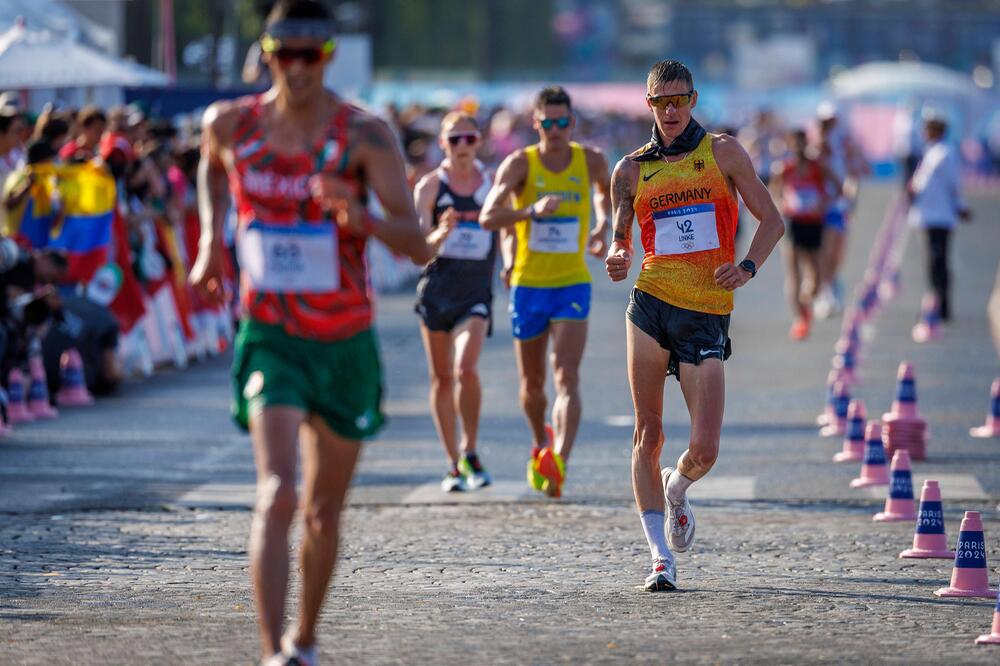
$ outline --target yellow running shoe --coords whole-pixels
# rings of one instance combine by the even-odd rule
[[[536,460],[536,470],[545,480],[545,482],[540,490],[551,497],[560,497],[565,477],[565,463],[559,454],[549,447],[542,450]]]
[[[537,468],[537,457],[532,456],[527,463],[527,480],[531,488],[537,491],[543,491],[543,487],[547,480],[539,472]]]

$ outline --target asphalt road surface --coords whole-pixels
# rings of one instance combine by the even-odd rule
[[[948,580],[950,561],[901,564],[894,555],[908,545],[912,526],[870,524],[884,491],[850,490],[857,467],[829,462],[841,441],[819,437],[815,423],[840,321],[819,322],[806,343],[789,342],[781,257],[776,253],[737,297],[731,332],[735,352],[727,365],[726,416],[719,463],[691,492],[699,515],[699,544],[677,562],[684,594],[651,596],[638,591],[649,557],[631,502],[629,463],[633,420],[624,364],[624,309],[631,283],[611,285],[596,259],[590,333],[582,369],[584,417],[561,502],[533,495],[522,479],[530,441],[520,409],[505,292],[495,298],[496,323],[480,363],[484,394],[480,452],[497,483],[477,493],[443,495],[437,486],[446,464],[428,413],[426,364],[409,291],[380,297],[377,317],[386,374],[388,426],[366,449],[352,488],[344,533],[344,556],[320,631],[326,663],[574,663],[595,662],[794,663],[803,662],[998,663],[1000,651],[973,647],[972,638],[990,627],[990,601],[941,602],[929,594]],[[253,463],[248,440],[228,419],[228,359],[224,357],[127,385],[118,397],[19,429],[0,446],[0,660],[12,663],[171,663],[253,663],[256,652],[245,548],[253,490]],[[918,346],[910,336],[924,285],[923,239],[913,233],[902,264],[902,290],[879,314],[865,347],[857,392],[874,415],[887,410],[894,396],[896,368],[905,359],[916,367],[920,408],[932,430],[927,461],[914,466],[915,477],[941,480],[951,539],[964,508],[984,511],[988,558],[1000,562],[1000,524],[993,509],[1000,494],[1000,440],[972,440],[966,431],[985,420],[990,382],[1000,371],[984,314],[1000,256],[999,194],[971,196],[975,221],[957,231],[954,248],[955,318],[940,342]],[[891,194],[889,186],[865,187],[852,233],[845,275],[850,290],[860,278]],[[688,425],[678,385],[670,379],[665,402],[666,459],[674,460],[687,444]]]

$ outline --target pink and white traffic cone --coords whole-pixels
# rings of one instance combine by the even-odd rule
[[[838,380],[852,386],[858,383],[858,378],[855,371],[856,367],[856,360],[855,351],[849,347],[843,351],[835,354],[832,360],[832,368],[839,372]]]
[[[991,628],[991,633],[979,636],[975,641],[976,644],[1000,644],[1000,593],[998,593],[996,605],[994,610]]]
[[[912,337],[915,342],[922,343],[937,341],[941,339],[943,334],[940,324],[940,318],[939,309],[936,296],[932,294],[927,294],[923,297],[922,304],[920,321],[912,328]]]
[[[820,430],[820,435],[824,437],[839,436],[844,435],[847,423],[850,401],[850,395],[847,382],[839,381],[834,384],[833,397],[833,410],[825,425]]]
[[[936,590],[934,594],[941,597],[982,597],[991,598],[998,594],[997,589],[990,589],[983,526],[980,513],[975,511],[966,511],[961,526],[956,549],[955,562],[949,586]]]
[[[902,551],[898,557],[910,559],[953,559],[956,552],[948,548],[944,520],[942,501],[938,481],[926,479],[922,488],[919,508],[912,548]]]
[[[897,375],[897,393],[892,405],[890,414],[894,417],[908,419],[920,419],[917,407],[917,398],[915,374],[911,363],[905,361],[900,364]]]
[[[56,399],[59,406],[86,406],[91,404],[95,401],[87,389],[86,385],[82,360],[78,351],[74,347],[63,352],[60,359],[60,386]]]
[[[826,386],[826,401],[823,412],[816,418],[816,423],[820,426],[826,425],[834,419],[836,410],[834,389],[836,384],[840,381],[841,372],[833,368],[828,374]]]
[[[35,420],[35,416],[29,411],[26,401],[26,391],[24,381],[24,376],[19,368],[13,368],[10,372],[8,378],[8,396],[9,400],[8,411],[8,419],[9,423],[14,424],[27,423]]]
[[[864,402],[858,398],[850,401],[848,409],[847,427],[843,443],[842,450],[833,456],[833,461],[838,463],[847,462],[861,462],[864,456],[866,411]]]
[[[970,436],[978,438],[985,438],[1000,437],[1000,378],[996,378],[993,382],[991,387],[990,408],[984,425],[976,427],[970,429]]]
[[[850,488],[859,488],[889,484],[889,477],[886,462],[885,453],[881,437],[882,424],[877,420],[870,420],[867,425],[866,434],[865,454],[859,477],[851,481]]]
[[[58,411],[52,407],[49,398],[47,381],[42,357],[40,353],[29,353],[30,386],[28,396],[28,408],[34,417],[43,419],[54,418],[58,416]]]
[[[889,301],[893,299],[898,295],[901,282],[900,276],[900,272],[898,268],[894,268],[887,271],[880,280],[878,292],[881,300],[885,301]]]
[[[900,450],[894,453],[891,465],[891,481],[884,509],[872,517],[875,522],[889,522],[912,521],[917,518],[914,505],[910,460],[909,451]]]
[[[844,331],[843,331],[836,341],[834,349],[835,353],[839,355],[848,352],[852,354],[853,364],[854,368],[858,365],[860,358],[860,351],[861,345],[860,334],[856,326]]]

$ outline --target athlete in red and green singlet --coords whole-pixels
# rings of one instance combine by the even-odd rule
[[[663,61],[653,66],[647,80],[647,103],[654,117],[653,141],[620,161],[612,177],[614,238],[605,263],[612,281],[625,280],[632,261],[632,220],[638,217],[644,254],[640,272],[626,314],[628,372],[635,412],[632,470],[634,494],[653,561],[653,570],[644,584],[649,591],[676,589],[676,570],[671,547],[681,553],[689,548],[694,538],[694,516],[686,495],[687,487],[710,471],[718,454],[724,399],[723,362],[729,353],[728,326],[734,290],[747,282],[769,255],[784,231],[780,216],[744,149],[730,136],[708,134],[690,115],[698,100],[689,70],[677,61]],[[662,416],[664,385],[667,375],[677,374],[691,418],[691,438],[675,469],[660,470],[660,455],[664,440]],[[737,218],[737,192],[760,223],[745,259],[736,265],[734,241]]]
[[[251,433],[257,467],[257,497],[250,543],[250,556],[264,664],[315,664],[315,625],[337,556],[339,515],[362,441],[380,428],[381,372],[374,333],[364,252],[370,234],[421,264],[432,256],[418,223],[406,182],[402,158],[390,129],[380,120],[348,104],[323,86],[323,71],[334,52],[334,27],[326,7],[315,0],[279,0],[267,19],[260,45],[274,85],[262,95],[212,105],[206,112],[198,180],[202,234],[199,254],[190,279],[207,299],[222,302],[223,265],[222,230],[231,188],[238,209],[237,247],[241,270],[241,297],[245,313],[234,350],[234,416]],[[296,467],[299,452],[302,460],[304,528],[300,550],[301,590],[297,623],[284,637],[281,633],[288,576],[288,531],[297,506]],[[376,193],[387,216],[381,221],[368,214],[363,196],[369,187]]]

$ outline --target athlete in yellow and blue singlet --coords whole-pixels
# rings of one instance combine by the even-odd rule
[[[565,475],[565,462],[571,450],[580,421],[579,368],[585,343],[590,302],[590,276],[585,259],[586,252],[603,257],[610,209],[610,183],[606,159],[599,150],[570,141],[574,120],[569,95],[561,87],[544,88],[536,98],[532,119],[540,137],[539,143],[513,153],[504,160],[482,212],[481,225],[488,230],[514,229],[513,257],[508,242],[503,243],[505,265],[510,271],[512,325],[521,380],[520,399],[535,441],[528,467],[528,480],[535,489],[559,497]],[[553,403],[551,436],[546,428],[545,361],[550,336],[553,342],[552,366],[556,395]],[[593,208],[595,227],[590,228]]]

